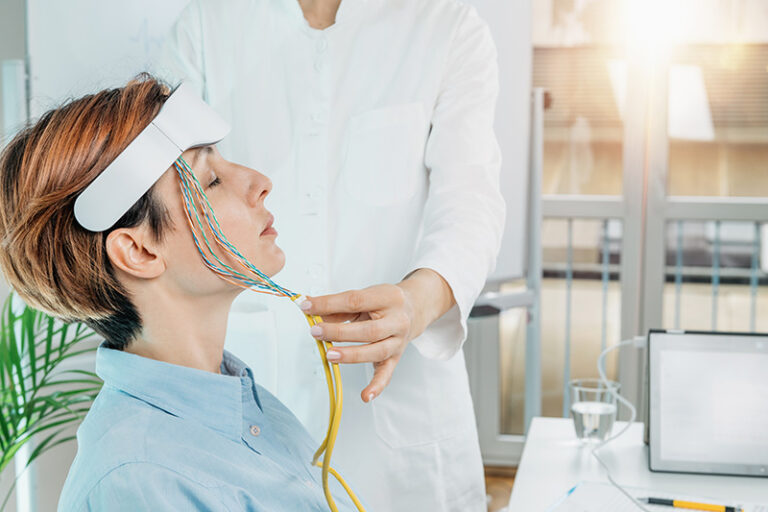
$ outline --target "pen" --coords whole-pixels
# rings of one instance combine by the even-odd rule
[[[638,500],[653,505],[663,505],[678,508],[695,510],[717,512],[742,512],[744,511],[739,507],[709,504],[662,498],[658,498],[648,497],[648,498]]]

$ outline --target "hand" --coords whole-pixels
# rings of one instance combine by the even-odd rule
[[[380,394],[389,383],[395,368],[410,341],[418,336],[435,320],[451,307],[454,302],[451,289],[440,275],[430,269],[418,269],[397,285],[383,284],[372,286],[364,289],[317,297],[308,297],[309,308],[303,311],[309,314],[322,316],[324,321],[312,328],[312,334],[315,338],[328,341],[364,343],[364,346],[334,347],[327,353],[329,361],[336,363],[359,363],[372,362],[374,366],[374,377],[361,393],[362,401],[368,402]]]
[[[349,291],[337,294],[308,298],[311,308],[304,313],[322,316],[324,321],[311,329],[312,335],[318,339],[336,342],[349,342],[366,343],[358,347],[333,347],[327,354],[328,360],[335,363],[359,363],[372,362],[374,366],[374,375],[370,383],[360,394],[364,402],[368,402],[377,396],[388,385],[395,368],[408,343],[415,337],[413,333],[414,307],[406,292],[398,286],[389,284],[382,284],[359,290]]]

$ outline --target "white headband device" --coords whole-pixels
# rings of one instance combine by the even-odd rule
[[[81,226],[93,232],[102,232],[112,227],[187,149],[217,143],[231,131],[229,125],[186,84],[181,84],[168,98],[155,118],[80,194],[75,201],[74,210],[76,219]]]

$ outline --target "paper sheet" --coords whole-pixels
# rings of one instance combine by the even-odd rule
[[[641,510],[617,489],[609,483],[595,482],[582,482],[552,506],[547,512],[640,512]],[[641,498],[647,497],[672,498],[707,503],[729,505],[733,506],[740,505],[745,512],[768,512],[768,505],[725,502],[719,499],[696,496],[666,493],[652,490],[632,487],[624,487],[631,495]],[[645,505],[647,509],[656,512],[671,512],[679,509],[664,506],[652,505]]]

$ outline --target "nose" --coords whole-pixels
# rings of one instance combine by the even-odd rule
[[[263,203],[266,197],[271,191],[273,186],[271,180],[266,176],[257,171],[246,168],[248,171],[248,204],[253,207]]]

